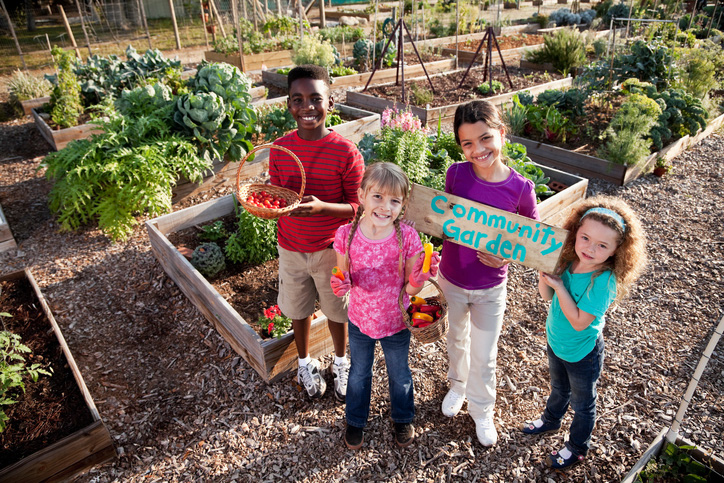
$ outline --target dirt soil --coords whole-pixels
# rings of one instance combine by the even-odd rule
[[[430,76],[435,92],[433,100],[429,103],[430,107],[438,107],[452,105],[467,102],[471,100],[492,97],[492,95],[483,95],[478,92],[477,87],[482,84],[485,76],[483,67],[471,68],[462,86],[458,88],[465,71],[460,71],[445,75]],[[493,95],[497,95],[524,89],[563,78],[560,74],[537,71],[515,67],[507,67],[512,83],[512,88],[501,66],[493,66],[492,71],[492,79],[500,81],[503,85],[503,90]],[[373,87],[366,92],[371,95],[392,100],[401,100],[401,85],[389,85]],[[406,84],[406,100],[411,104],[424,108],[427,103],[420,105],[415,102],[415,98],[412,94],[415,88],[423,88],[429,90],[430,86],[425,78]]]
[[[0,311],[9,313],[11,317],[2,317],[2,329],[21,336],[21,343],[31,349],[30,353],[20,354],[25,360],[25,368],[39,363],[41,369],[51,372],[50,376],[41,374],[35,383],[28,378],[24,378],[24,390],[17,387],[8,392],[7,396],[17,402],[2,407],[10,422],[6,429],[0,433],[0,468],[6,467],[91,424],[93,419],[58,341],[29,281],[23,279],[0,281]],[[14,364],[19,361],[9,361]]]
[[[521,33],[520,34],[497,36],[495,37],[498,43],[500,50],[504,50],[518,48],[527,46],[543,44],[544,40],[542,35]],[[482,39],[469,39],[465,41],[457,43],[459,50],[470,51],[476,51]],[[452,49],[456,48],[455,42],[445,45],[445,48]],[[487,41],[483,48],[483,49],[487,48]],[[493,51],[495,52],[494,43],[493,45]]]
[[[669,427],[701,355],[723,310],[724,235],[720,228],[724,213],[723,135],[714,135],[675,160],[674,172],[660,179],[648,174],[624,188],[591,179],[588,194],[606,193],[623,198],[640,214],[649,237],[650,265],[627,299],[610,311],[606,328],[606,361],[599,387],[598,419],[587,461],[565,472],[552,471],[543,464],[546,453],[562,446],[566,431],[533,439],[520,433],[521,423],[539,416],[549,391],[544,326],[546,305],[537,294],[535,271],[511,266],[507,312],[499,346],[495,419],[500,438],[495,448],[481,447],[466,408],[452,420],[441,415],[440,406],[447,389],[445,341],[430,345],[412,344],[410,358],[416,392],[416,442],[403,450],[393,445],[384,362],[380,356],[376,362],[370,418],[362,450],[349,452],[342,443],[344,408],[329,391],[321,400],[308,401],[289,374],[270,386],[235,352],[162,270],[152,253],[142,218],[127,243],[112,243],[92,226],[73,232],[61,232],[47,205],[48,182],[37,168],[49,149],[31,122],[22,119],[0,125],[0,203],[20,248],[0,255],[0,273],[30,267],[44,292],[117,446],[118,458],[76,478],[75,482],[304,481],[372,481],[619,482],[662,428]],[[720,343],[701,379],[682,424],[681,434],[724,457],[724,352]],[[224,191],[185,201],[177,209],[228,193]],[[322,359],[323,368],[331,364],[330,354]]]

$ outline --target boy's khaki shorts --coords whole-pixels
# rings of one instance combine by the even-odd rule
[[[315,310],[315,302],[318,295],[322,312],[332,321],[342,323],[347,322],[347,297],[340,298],[334,295],[330,285],[331,271],[336,264],[336,251],[332,248],[327,248],[313,253],[303,253],[290,251],[278,246],[279,256],[279,293],[277,302],[283,314],[292,319],[303,319],[313,314]]]

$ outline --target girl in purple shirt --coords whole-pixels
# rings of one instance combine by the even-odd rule
[[[501,331],[506,301],[507,260],[445,240],[440,265],[440,284],[448,303],[449,330],[447,337],[450,388],[442,403],[442,412],[449,417],[456,416],[467,397],[468,411],[475,422],[477,437],[483,446],[493,446],[498,440],[493,418],[496,393],[496,371],[497,342]],[[506,130],[498,108],[487,101],[473,101],[457,108],[454,119],[454,129],[456,140],[463,150],[466,162],[453,164],[447,171],[445,191],[452,194],[539,221],[534,184],[507,166],[502,154]]]

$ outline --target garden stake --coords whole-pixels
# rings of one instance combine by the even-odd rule
[[[461,88],[471,68],[481,51],[483,44],[485,44],[487,39],[487,55],[483,63],[485,68],[484,77],[483,82],[487,79],[489,73],[490,77],[491,90],[492,92],[492,43],[494,42],[501,61],[502,66],[512,90],[514,88],[506,65],[503,58],[493,27],[487,27],[486,32],[465,72],[457,88]]]
[[[687,409],[700,378],[710,358],[712,353],[719,341],[724,330],[724,315],[720,320],[718,325],[711,337],[709,342],[701,357],[684,396],[683,397],[673,422],[666,436],[667,442],[674,443],[678,435],[678,430],[684,415]]]
[[[713,12],[712,11],[712,16],[710,21],[709,24],[707,32],[707,37],[708,39],[716,14],[717,8],[719,4],[719,0],[716,0]]]

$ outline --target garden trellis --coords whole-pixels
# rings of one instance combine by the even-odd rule
[[[380,59],[383,59],[390,45],[394,40],[396,34],[399,28],[399,36],[397,52],[397,73],[395,85],[399,85],[401,80],[401,102],[405,103],[404,57],[404,40],[403,27],[411,41],[410,42],[430,85],[433,95],[435,90],[424,63],[418,51],[414,40],[408,28],[404,19],[404,4],[401,0],[400,5],[400,13],[399,18],[389,37],[389,38],[381,52]],[[377,64],[374,62],[372,71],[362,92],[366,91],[377,69]]]
[[[678,26],[679,24],[678,19],[667,20],[663,19],[654,19],[620,18],[612,17],[610,23],[610,32],[612,33],[610,42],[608,43],[606,57],[610,58],[609,69],[609,84],[612,83],[616,42],[616,31],[613,27],[616,21],[627,21],[627,35],[628,33],[628,26],[631,21],[646,23],[672,23],[676,25],[674,38],[676,38],[676,34],[678,34]],[[670,79],[672,72],[672,64],[669,64],[668,69],[668,74]]]

